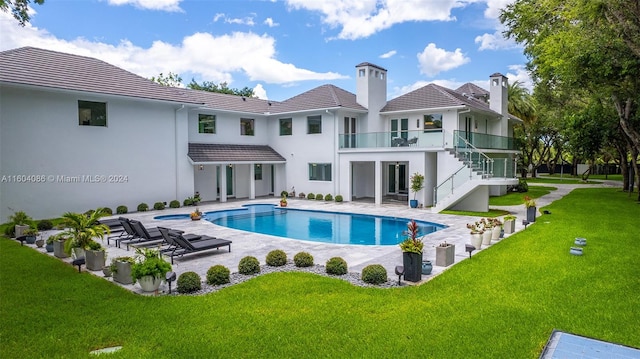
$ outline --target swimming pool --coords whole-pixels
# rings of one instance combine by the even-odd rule
[[[378,216],[348,213],[332,212],[296,209],[277,207],[271,204],[257,205],[247,205],[237,209],[206,212],[202,218],[218,225],[245,231],[295,239],[327,243],[369,245],[395,245],[399,243],[406,237],[403,233],[407,228],[407,223],[411,219],[386,216]],[[446,228],[446,225],[423,221],[416,221],[419,226],[421,236]],[[183,215],[170,215],[154,217],[156,219],[189,219],[189,214]]]

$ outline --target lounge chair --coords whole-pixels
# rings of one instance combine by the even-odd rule
[[[169,246],[166,248],[161,250],[162,253],[168,252],[172,252],[177,249],[181,248],[179,244],[176,242],[171,234],[181,234],[184,238],[190,242],[200,240],[203,236],[192,234],[183,234],[184,232],[179,230],[162,227],[158,227],[158,229],[162,235],[165,241]]]
[[[163,236],[157,228],[151,228],[147,229],[140,221],[134,220],[129,220],[129,223],[136,234],[136,237],[126,242],[128,251],[130,245],[141,246],[153,245],[157,244],[161,244],[164,240]]]
[[[206,236],[202,236],[199,240],[191,242],[186,239],[182,234],[170,231],[169,234],[179,247],[173,250],[170,254],[172,264],[173,264],[175,256],[181,256],[187,254],[194,253],[211,249],[218,249],[221,247],[228,246],[230,253],[231,249],[231,245],[232,241]]]
[[[110,234],[107,238],[107,244],[110,245],[110,239],[114,239],[117,243],[119,239],[120,239],[129,235],[125,230],[119,218],[112,218],[108,219],[99,219],[97,223],[106,225],[110,229]]]

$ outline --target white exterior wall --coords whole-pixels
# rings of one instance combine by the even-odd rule
[[[277,179],[273,194],[278,196],[282,190],[290,191],[294,186],[297,194],[301,192],[307,193],[311,192],[315,194],[320,193],[324,195],[329,193],[335,196],[335,183],[337,167],[335,159],[337,147],[337,128],[334,113],[318,112],[305,113],[293,115],[273,116],[271,120],[270,133],[272,137],[269,145],[287,160],[286,169],[276,170],[276,178],[284,175],[287,180],[283,183]],[[308,163],[331,163],[332,181],[309,181]],[[307,116],[322,115],[322,134],[307,134]],[[279,118],[292,118],[292,136],[279,136]]]
[[[188,136],[189,142],[194,143],[236,144],[259,145],[264,145],[268,143],[270,131],[266,117],[261,115],[252,115],[205,110],[193,109],[189,111],[189,131]],[[198,132],[198,114],[211,114],[216,116],[216,134],[203,134]],[[254,136],[241,135],[241,118],[254,119]]]
[[[0,100],[0,127],[1,141],[0,176],[29,175],[45,175],[45,181],[40,183],[15,183],[8,181],[0,182],[0,218],[5,218],[14,211],[23,210],[35,218],[56,217],[67,211],[83,212],[96,207],[107,206],[114,210],[117,205],[125,205],[133,212],[141,201],[152,206],[155,201],[171,201],[193,192],[193,174],[186,160],[186,145],[182,148],[186,122],[185,111],[175,111],[181,106],[155,102],[124,100],[119,98],[82,94],[66,94],[14,88],[2,86]],[[78,100],[107,102],[107,127],[78,125]],[[103,176],[95,184],[80,176]]]

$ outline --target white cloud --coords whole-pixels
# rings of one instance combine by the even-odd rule
[[[267,100],[268,98],[267,93],[262,84],[257,84],[253,89],[254,95],[259,98],[262,99]]]
[[[138,8],[152,10],[156,10],[174,12],[181,12],[182,10],[179,5],[183,0],[106,0],[110,5],[114,5],[118,6],[130,4]]]
[[[213,18],[213,22],[216,22],[222,19],[225,23],[243,25],[254,26],[255,24],[254,18],[253,16],[241,18],[233,18],[227,17],[227,15],[223,13],[216,13]]]
[[[534,85],[529,73],[526,69],[525,65],[510,65],[509,70],[516,72],[514,73],[509,72],[505,75],[508,79],[510,84],[514,83],[516,81],[521,82],[522,86],[526,88],[531,92],[533,91]]]
[[[505,38],[502,34],[503,29],[498,29],[492,34],[486,33],[482,35],[475,38],[475,43],[480,44],[479,51],[488,50],[492,50],[507,49],[516,48],[519,46],[514,40],[509,38]]]
[[[508,5],[514,2],[514,0],[487,0],[487,8],[484,12],[485,18],[490,19],[495,19],[497,20],[500,14],[501,10],[505,8]]]
[[[270,18],[265,19],[264,24],[265,24],[270,27],[275,27],[281,25],[278,23],[274,22],[274,20],[273,19],[269,17]]]
[[[419,64],[420,72],[432,77],[443,71],[451,70],[469,62],[470,58],[466,57],[459,48],[451,52],[436,47],[435,43],[429,43],[422,52],[417,54]]]
[[[333,28],[342,28],[336,38],[343,39],[352,39],[365,38],[379,31],[389,28],[395,24],[412,21],[451,21],[456,19],[451,16],[451,9],[458,7],[462,7],[475,0],[440,0],[436,1],[428,0],[326,0],[322,1],[314,0],[285,0],[291,9],[304,9],[321,13],[323,22]]]
[[[147,78],[163,73],[173,72],[179,74],[186,73],[193,74],[197,80],[232,83],[234,74],[244,73],[251,81],[280,84],[306,80],[332,80],[349,78],[347,76],[332,72],[319,72],[298,68],[294,64],[284,63],[275,58],[276,52],[274,38],[266,35],[259,35],[249,32],[236,32],[219,36],[214,36],[208,33],[197,33],[184,37],[180,43],[174,44],[156,40],[149,48],[140,47],[125,39],[116,45],[79,38],[67,40],[57,38],[46,30],[35,27],[29,23],[23,28],[6,13],[0,11],[0,32],[2,36],[0,51],[25,46],[36,47],[97,58]]]
[[[221,19],[225,19],[226,17],[227,16],[223,13],[216,13],[213,18],[213,22],[216,22]]]
[[[397,52],[396,50],[392,50],[379,56],[380,58],[384,59],[389,58],[395,55]]]

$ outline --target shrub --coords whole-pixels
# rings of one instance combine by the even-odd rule
[[[256,274],[260,272],[260,265],[258,259],[252,256],[246,256],[240,260],[238,268],[240,274],[244,274],[247,275]]]
[[[15,236],[15,225],[10,224],[6,226],[4,232],[5,236],[10,237],[10,238]]]
[[[324,196],[324,200],[327,201],[331,201],[333,200],[333,196],[330,194],[328,194]]]
[[[287,260],[287,257],[285,252],[281,250],[272,250],[267,254],[266,259],[266,264],[270,266],[277,267],[285,265]]]
[[[315,195],[314,193],[310,193],[307,195],[307,199],[315,199]]]
[[[149,207],[148,206],[146,203],[140,203],[137,207],[137,211],[139,212],[143,212],[148,210]]]
[[[318,193],[315,198],[317,200],[323,200],[324,198],[324,196],[322,194]]]
[[[183,206],[190,206],[194,204],[194,201],[192,197],[190,197],[186,198],[183,202]]]
[[[343,196],[341,195],[336,195],[335,200],[337,202],[342,202],[343,200]]]
[[[361,277],[363,281],[367,283],[376,285],[384,283],[388,280],[387,276],[387,272],[385,268],[381,265],[377,264],[373,264],[367,266],[363,268]]]
[[[222,265],[216,265],[209,268],[206,279],[208,284],[213,285],[219,285],[223,284],[230,283],[230,270]]]
[[[528,192],[529,189],[528,184],[525,179],[520,178],[519,181],[518,185],[516,187],[516,191],[521,193]]]
[[[53,224],[50,220],[44,219],[42,220],[40,220],[37,225],[37,229],[41,231],[50,230],[53,228]]]
[[[153,206],[155,210],[164,210],[165,208],[165,206],[163,202],[158,202],[154,203],[154,206]]]
[[[201,290],[201,277],[196,273],[191,271],[183,273],[178,277],[177,282],[177,291],[180,293],[192,293]]]
[[[294,257],[294,263],[296,267],[309,267],[313,265],[314,264],[314,260],[312,255],[306,252],[298,252]]]
[[[176,200],[172,200],[171,202],[170,200],[169,207],[172,208],[179,208],[180,206],[180,201]]]
[[[330,259],[329,259],[326,264],[326,271],[328,274],[335,275],[342,275],[347,273],[347,264],[345,260],[339,257],[334,257]]]
[[[128,213],[128,210],[127,206],[123,205],[121,205],[116,208],[116,213],[119,214],[124,214]]]
[[[103,207],[103,213],[106,215],[111,215],[113,214],[113,210],[109,207]]]
[[[288,197],[289,193],[285,190],[283,190],[282,192],[281,190],[280,197]]]

